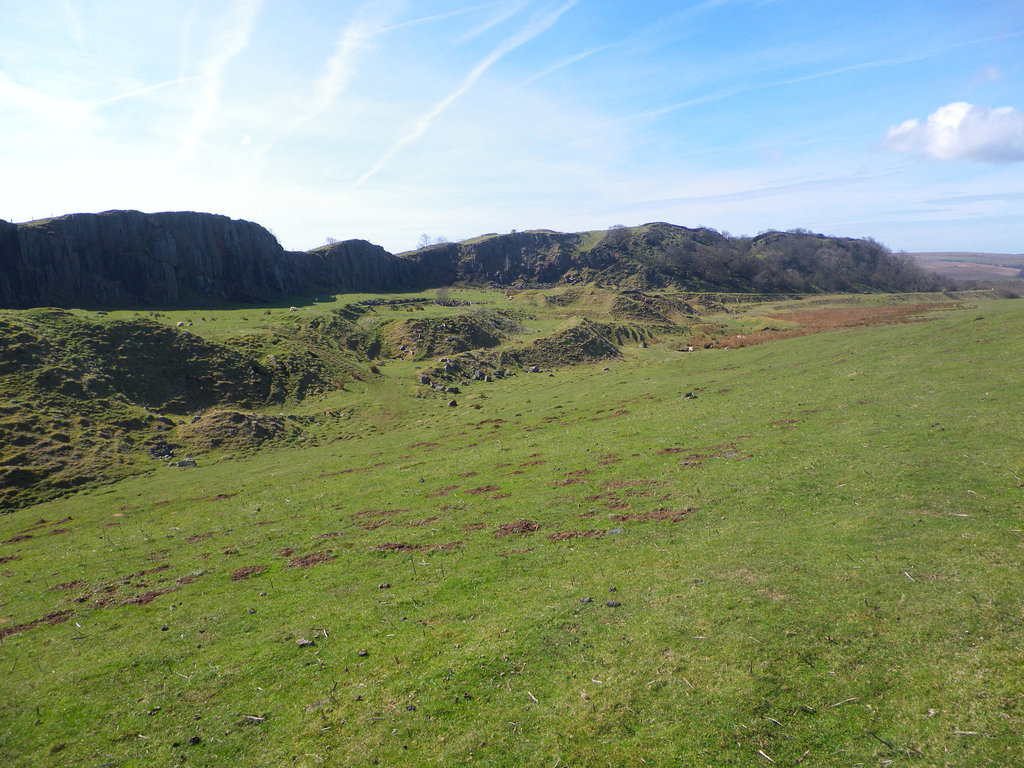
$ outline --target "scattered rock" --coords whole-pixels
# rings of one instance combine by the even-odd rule
[[[300,637],[296,641],[298,646],[301,647],[314,646],[316,641]]]
[[[590,597],[584,597],[579,599],[580,604],[581,603],[588,604],[593,602],[593,599]]]
[[[614,608],[617,607],[621,606],[621,602],[614,600],[609,600],[606,602],[606,606]]]
[[[453,400],[448,401],[447,405],[450,407],[457,407],[458,403],[455,399],[451,399]]]
[[[386,582],[379,584],[379,589],[390,589],[391,585],[387,582]]]
[[[366,649],[361,649],[358,653],[359,657],[364,657],[368,656],[368,650]]]

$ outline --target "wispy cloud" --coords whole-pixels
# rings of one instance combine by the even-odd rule
[[[424,135],[429,129],[434,120],[457,100],[471,89],[489,68],[506,55],[544,32],[557,22],[559,18],[577,4],[580,0],[570,0],[550,12],[537,16],[518,33],[504,40],[471,70],[462,81],[460,85],[418,118],[408,132],[397,140],[371,168],[358,179],[357,184],[362,186],[375,175],[396,155],[406,146]]]
[[[1008,38],[1024,36],[1024,32],[1011,35],[970,40],[946,46],[919,54],[872,60],[792,77],[751,85],[743,85],[721,90],[713,93],[625,116],[613,122],[618,122],[647,119],[655,119],[675,112],[753,92],[787,86],[859,71],[899,66],[928,60],[961,48],[996,42]]]
[[[200,75],[204,82],[190,120],[180,138],[179,157],[187,158],[193,155],[201,136],[206,130],[211,119],[219,107],[226,69],[231,60],[244,51],[249,43],[264,0],[236,0],[228,19],[215,41],[215,48],[200,65]]]
[[[192,76],[182,77],[167,81],[142,87],[108,98],[96,101],[90,103],[89,106],[96,107],[102,106],[116,102],[144,95],[170,86],[182,84],[203,79],[203,75],[196,75]]]
[[[975,106],[965,102],[956,102],[939,108],[923,122],[911,119],[889,129],[882,145],[893,151],[919,155],[938,160],[968,160],[997,163],[1024,162],[1024,114],[1011,107],[988,108]]]
[[[451,18],[465,15],[494,6],[497,3],[491,2],[467,7],[400,22],[394,24],[388,27],[386,31],[390,31],[444,20]]]
[[[461,44],[480,36],[517,14],[530,4],[530,0],[522,0],[504,8],[497,14],[485,22],[462,35],[457,42]]]
[[[585,59],[593,55],[624,44],[621,42],[591,48],[555,63],[547,67],[528,78],[522,84],[523,87],[527,86],[536,81],[548,75]]]
[[[359,56],[369,48],[373,40],[388,29],[395,9],[395,3],[390,0],[374,0],[360,8],[353,19],[344,28],[338,36],[333,55],[328,60],[314,86],[313,97],[307,111],[298,118],[297,123],[301,124],[314,119],[327,110],[347,87],[355,75]]]

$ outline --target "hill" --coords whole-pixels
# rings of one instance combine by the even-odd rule
[[[38,306],[109,308],[139,306],[166,308],[241,303],[271,303],[342,292],[394,291],[469,283],[523,287],[594,282],[608,286],[646,289],[671,287],[695,291],[791,292],[935,290],[943,286],[939,279],[873,241],[830,237],[804,232],[768,232],[752,238],[731,238],[709,229],[693,229],[661,223],[582,233],[559,233],[543,230],[484,236],[459,243],[441,244],[396,256],[363,240],[351,240],[303,252],[284,251],[271,233],[256,224],[215,215],[189,212],[147,214],[134,211],[112,211],[99,214],[77,214],[20,224],[0,223],[0,306],[20,308]]]

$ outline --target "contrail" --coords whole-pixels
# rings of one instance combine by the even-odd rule
[[[494,64],[509,53],[547,30],[566,12],[577,4],[580,0],[571,0],[548,14],[537,18],[518,34],[506,39],[472,69],[459,86],[417,119],[412,129],[393,144],[389,150],[379,159],[375,165],[358,179],[357,185],[362,185],[375,175],[403,148],[425,134],[434,120],[453,103],[471,89],[484,73]]]

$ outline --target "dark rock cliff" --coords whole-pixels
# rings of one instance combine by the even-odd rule
[[[392,289],[419,285],[414,266],[365,241],[355,240],[310,252],[285,252],[271,233],[257,224],[212,214],[185,212],[147,214],[135,211],[112,211],[99,214],[76,214],[17,225],[0,221],[0,305],[7,307],[60,306],[200,305],[222,303],[271,302],[285,297],[335,291]]]

